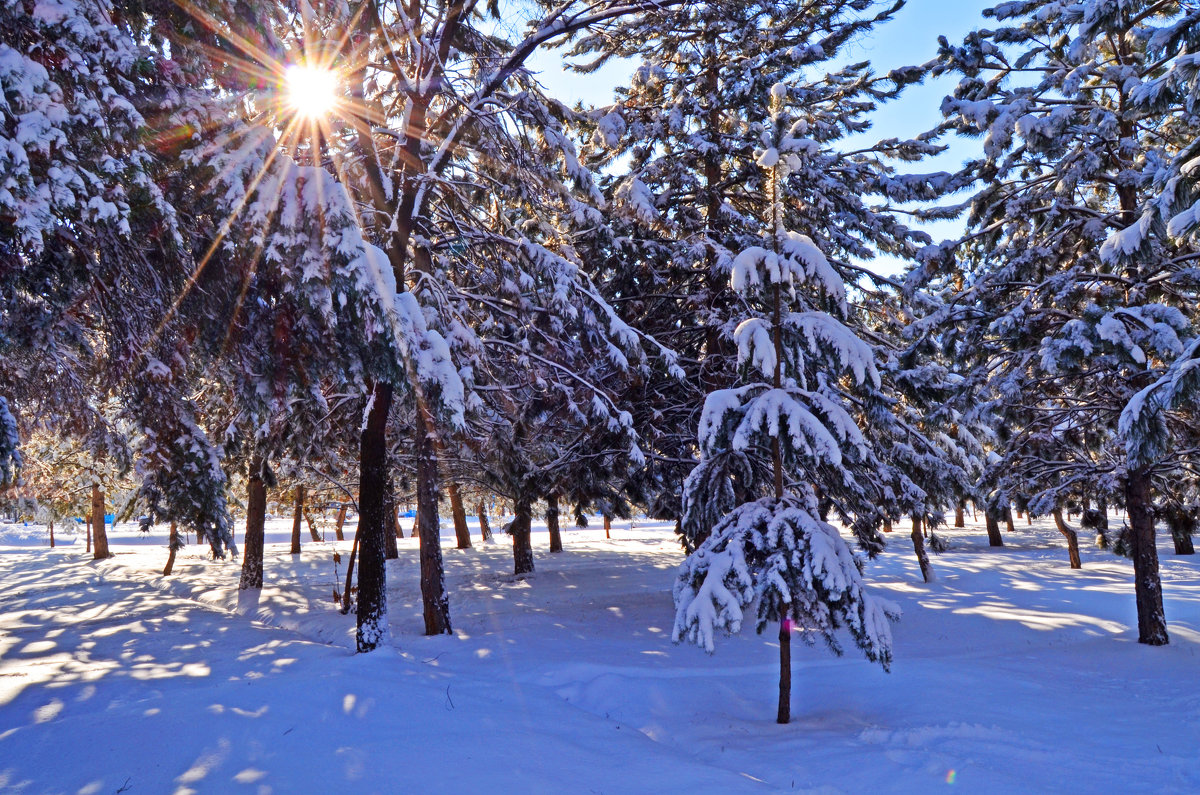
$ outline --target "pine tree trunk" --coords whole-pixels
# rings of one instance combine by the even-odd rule
[[[424,405],[418,405],[420,421],[416,435],[417,481],[417,493],[419,528],[421,587],[426,635],[452,634],[448,598],[445,590],[438,510],[438,461],[436,453],[436,430],[432,416]]]
[[[386,526],[384,536],[384,556],[386,560],[398,559],[399,555],[398,550],[397,538],[402,537],[396,516],[395,493],[394,481],[388,473],[384,496],[384,513]]]
[[[1082,567],[1078,543],[1078,539],[1076,531],[1067,524],[1063,517],[1061,508],[1056,507],[1052,512],[1052,516],[1054,520],[1056,527],[1064,536],[1067,540],[1069,553],[1070,565],[1071,569],[1081,569]]]
[[[354,569],[359,546],[359,537],[357,533],[353,542],[348,564],[347,571],[342,598],[341,613],[346,614],[349,610],[350,600]]]
[[[990,511],[985,511],[985,524],[990,547],[1000,547],[1004,546],[998,522],[994,512]]]
[[[295,490],[295,502],[294,519],[291,538],[291,545],[290,554],[295,555],[301,554],[301,526],[305,494],[303,486],[297,486]]]
[[[492,537],[492,533],[489,524],[484,502],[480,500],[477,506],[477,511],[479,520],[481,536],[481,540],[485,542],[490,541]]]
[[[243,563],[238,590],[261,589],[263,585],[266,500],[266,487],[262,476],[264,463],[261,457],[255,455],[251,461],[247,495],[247,508],[246,527],[243,548]]]
[[[1015,533],[1014,518],[1011,506],[1005,506],[1004,513],[1007,532],[1011,534]]]
[[[556,494],[550,494],[547,498],[547,508],[545,517],[549,534],[551,553],[562,552],[563,550],[559,521],[559,496]]]
[[[355,542],[358,548],[358,580],[356,648],[359,653],[372,651],[383,642],[387,629],[386,572],[384,561],[384,537],[387,530],[384,503],[388,477],[386,441],[386,423],[392,399],[392,385],[384,383],[374,385],[373,398],[365,427],[360,436],[360,478],[359,521]]]
[[[1168,525],[1176,555],[1190,555],[1195,553],[1192,535],[1193,524],[1186,512],[1178,508],[1168,508],[1164,513],[1163,517]]]
[[[791,674],[791,635],[788,618],[781,621],[778,638],[780,651],[779,658],[780,669],[777,720],[778,725],[790,723]]]
[[[456,537],[456,549],[468,549],[472,547],[465,511],[458,484],[448,480],[447,489],[450,501]]]
[[[49,525],[49,539],[50,547],[53,548],[55,547],[54,527],[54,522],[50,520]]]
[[[531,543],[531,506],[529,498],[519,498],[515,500],[514,517],[510,526],[513,539],[514,567],[514,575],[530,574],[534,572],[534,558]]]
[[[347,504],[342,503],[339,508],[335,528],[335,536],[337,541],[345,541],[343,529],[347,511]]]
[[[178,532],[176,522],[172,521],[170,525],[169,544],[169,551],[168,560],[163,571],[163,576],[171,576],[179,545]]]
[[[1195,548],[1190,534],[1180,534],[1172,533],[1172,538],[1174,546],[1174,553],[1177,555],[1190,555],[1195,554]]]
[[[85,553],[91,553],[92,549],[92,527],[93,521],[91,512],[89,512],[85,520],[85,532],[86,542]]]
[[[893,532],[893,526],[892,521],[889,517],[885,517],[883,521],[883,532],[889,533]]]
[[[1149,474],[1144,470],[1138,469],[1129,471],[1126,486],[1126,503],[1130,528],[1130,543],[1134,569],[1139,636],[1139,642],[1150,645],[1166,645],[1169,641],[1163,605],[1150,490],[1151,486]]]
[[[960,502],[955,505],[955,517],[954,528],[965,528],[965,509],[963,503]]]
[[[911,537],[924,582],[928,583],[933,582],[935,578],[924,542],[923,525],[922,518],[916,515],[912,516],[912,530]]]
[[[606,535],[606,539],[611,539],[611,517],[607,515],[603,515],[603,525]]]
[[[304,508],[304,517],[310,532],[310,538],[315,543],[322,543],[323,539],[318,531],[313,513],[311,504]]]
[[[110,557],[105,525],[105,501],[103,492],[99,487],[94,485],[92,489],[91,505],[92,511],[92,520],[94,543],[94,550],[93,559],[99,560]]]

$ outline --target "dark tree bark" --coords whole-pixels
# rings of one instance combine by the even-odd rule
[[[1168,526],[1172,538],[1175,555],[1188,555],[1195,554],[1194,544],[1192,538],[1192,534],[1195,529],[1195,521],[1187,511],[1177,506],[1169,506],[1162,511],[1162,515]]]
[[[384,513],[386,525],[384,536],[384,553],[385,559],[398,559],[399,555],[398,551],[397,538],[402,537],[396,516],[395,493],[395,487],[389,471],[387,478],[384,496]]]
[[[611,517],[607,515],[603,515],[603,524],[606,536],[606,539],[611,539]]]
[[[954,528],[965,528],[965,509],[963,504],[960,500],[955,507],[955,517]]]
[[[343,528],[348,506],[343,502],[339,508],[336,521],[335,530],[335,536],[337,541],[344,541],[344,535]]]
[[[546,523],[548,527],[551,553],[562,552],[563,549],[559,521],[559,498],[558,494],[552,494],[547,497]]]
[[[1151,496],[1150,476],[1144,468],[1129,471],[1126,487],[1126,503],[1130,528],[1129,538],[1134,569],[1139,635],[1139,642],[1150,645],[1166,645],[1169,641],[1163,606]]]
[[[883,521],[883,532],[889,533],[893,532],[893,526],[892,521],[889,517],[885,517]]]
[[[346,614],[349,610],[354,570],[359,544],[359,538],[357,533],[353,542],[351,552],[349,557],[347,571],[342,598],[341,610],[342,614]]]
[[[298,556],[301,552],[301,527],[305,494],[303,486],[297,486],[295,490],[295,502],[294,519],[291,538],[291,543],[290,554]]]
[[[170,522],[169,547],[169,553],[168,560],[163,571],[163,576],[171,576],[178,549],[181,545],[178,538],[178,532],[176,522]]]
[[[94,485],[92,489],[91,503],[92,517],[92,529],[94,542],[93,547],[94,551],[93,558],[97,560],[106,558],[110,556],[105,527],[105,501],[103,492],[99,487]]]
[[[993,511],[985,511],[985,524],[989,541],[989,545],[993,547],[1001,547],[1004,545],[1001,535],[998,519]]]
[[[779,661],[780,673],[777,718],[777,724],[787,724],[790,720],[791,672],[791,640],[790,623],[788,619],[784,619],[781,623],[778,637],[780,649]]]
[[[914,515],[912,519],[912,529],[911,536],[923,579],[927,583],[933,582],[935,578],[925,545],[923,530],[923,522],[921,517]]]
[[[456,537],[456,549],[468,549],[472,546],[463,502],[458,484],[452,481],[447,481],[447,489],[450,500],[453,520]]]
[[[416,435],[418,523],[420,550],[421,587],[426,635],[452,634],[448,598],[445,590],[438,510],[438,461],[436,453],[436,432],[432,417],[425,406],[419,406],[418,412],[421,417],[423,428],[419,426]]]
[[[51,548],[55,548],[54,526],[54,522],[50,521],[48,526],[49,532],[49,544]]]
[[[519,498],[515,500],[514,511],[514,518],[510,526],[510,531],[513,537],[514,575],[532,574],[535,570],[533,552],[531,544],[531,506],[529,498]]]
[[[1063,517],[1061,508],[1055,508],[1052,513],[1053,518],[1057,529],[1062,533],[1067,540],[1069,553],[1070,565],[1071,569],[1078,569],[1082,568],[1078,542],[1077,532],[1067,524]]]
[[[477,510],[480,527],[481,536],[481,540],[485,542],[492,540],[492,532],[489,524],[484,502],[480,500],[477,506]]]
[[[1004,514],[1007,532],[1011,534],[1015,532],[1014,518],[1011,506],[1006,506],[1004,510]]]
[[[374,385],[370,410],[360,438],[360,477],[359,522],[356,534],[358,550],[358,581],[356,647],[358,652],[369,652],[383,642],[387,617],[384,537],[387,531],[384,498],[387,482],[386,422],[392,399],[392,385],[384,383]]]
[[[248,487],[246,528],[243,548],[243,562],[239,590],[261,589],[263,584],[264,548],[266,501],[266,487],[262,477],[263,467],[263,459],[257,456],[252,459]]]

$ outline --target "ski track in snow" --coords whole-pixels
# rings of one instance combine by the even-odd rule
[[[1138,645],[1130,563],[1085,547],[1083,571],[1070,571],[1062,539],[1048,522],[1020,525],[1003,550],[988,549],[982,527],[938,530],[953,546],[933,559],[938,581],[923,584],[903,528],[865,572],[874,592],[902,606],[891,675],[849,652],[843,659],[794,643],[793,723],[773,724],[778,664],[773,632],[718,639],[715,655],[670,643],[671,585],[682,555],[667,525],[615,523],[611,541],[599,529],[563,530],[567,552],[550,556],[544,526],[534,530],[538,572],[529,579],[513,579],[507,539],[456,551],[451,528],[442,529],[455,636],[422,637],[416,541],[400,540],[401,557],[387,566],[392,646],[368,655],[353,655],[354,616],[341,616],[332,603],[351,541],[305,545],[298,560],[287,554],[290,519],[269,522],[264,590],[255,598],[237,592],[238,563],[209,561],[195,544],[181,551],[173,577],[164,578],[165,528],[147,537],[122,524],[109,535],[116,557],[92,563],[66,529],[56,532],[60,548],[35,547],[37,531],[0,525],[0,790],[6,793],[219,792],[476,792],[487,787],[538,792],[924,792],[948,786],[973,792],[1192,792],[1200,790],[1200,772],[1192,762],[1200,734],[1200,700],[1191,684],[1200,646],[1200,563],[1159,544],[1171,645],[1160,649]]]

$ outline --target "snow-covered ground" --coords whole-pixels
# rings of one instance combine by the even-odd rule
[[[714,656],[670,642],[672,579],[682,556],[666,525],[615,523],[612,541],[599,529],[565,530],[566,553],[550,556],[544,528],[534,528],[538,573],[515,581],[507,538],[459,552],[448,527],[443,530],[455,636],[421,637],[416,542],[406,538],[388,571],[393,648],[353,655],[353,617],[336,612],[332,592],[346,570],[333,562],[334,543],[308,543],[297,560],[286,552],[290,521],[268,524],[267,584],[258,600],[238,602],[236,563],[207,561],[197,545],[183,550],[171,578],[164,578],[165,527],[144,538],[132,524],[110,534],[115,558],[97,563],[84,554],[83,541],[57,548],[34,547],[36,531],[0,525],[0,791],[8,793],[367,792],[931,792],[948,786],[973,792],[1200,792],[1200,693],[1194,684],[1200,646],[1200,564],[1160,544],[1171,646],[1153,649],[1137,644],[1130,564],[1101,551],[1084,549],[1084,570],[1071,571],[1061,537],[1046,522],[1019,528],[1003,549],[989,550],[982,527],[943,531],[953,547],[933,560],[939,581],[923,585],[904,532],[867,571],[876,591],[902,606],[892,674],[864,661],[794,644],[793,723],[775,725],[777,658],[771,633],[722,640]]]

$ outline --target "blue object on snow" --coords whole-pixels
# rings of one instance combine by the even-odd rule
[[[104,522],[107,524],[115,524],[115,514],[104,514]]]

